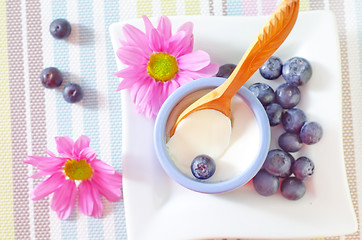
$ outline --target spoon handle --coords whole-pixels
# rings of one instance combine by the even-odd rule
[[[245,53],[235,69],[226,81],[225,83],[220,86],[222,95],[227,98],[232,98],[250,77],[266,62],[285,40],[295,24],[299,10],[299,0],[284,0],[277,8],[261,30],[259,34],[254,40]]]

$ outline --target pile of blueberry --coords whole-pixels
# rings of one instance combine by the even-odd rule
[[[52,89],[59,87],[63,81],[63,77],[61,72],[57,68],[53,67],[50,67],[43,70],[40,75],[40,79],[43,86],[47,88]],[[50,25],[49,30],[52,36],[57,39],[65,39],[70,35],[71,31],[71,25],[67,20],[63,19],[55,19]],[[81,101],[83,98],[84,93],[80,85],[73,83],[67,83],[62,92],[64,100],[70,103],[75,103]]]
[[[312,75],[312,69],[310,64],[306,59],[299,57],[293,57],[283,64],[279,57],[271,56],[263,65],[259,70],[262,77],[267,80],[276,80],[281,76],[285,81],[274,91],[272,87],[265,83],[256,83],[249,86],[249,90],[256,96],[263,105],[266,111],[271,128],[281,123],[285,132],[279,136],[278,142],[280,149],[276,149],[270,150],[262,168],[253,179],[253,184],[256,191],[263,196],[269,196],[275,194],[278,190],[280,185],[281,194],[286,198],[290,200],[297,200],[304,196],[306,191],[306,187],[303,181],[311,176],[314,171],[314,164],[312,160],[307,157],[303,156],[295,160],[291,154],[299,151],[304,144],[309,145],[317,143],[321,139],[323,132],[321,125],[316,122],[307,121],[307,117],[303,111],[296,107],[301,98],[301,93],[298,87],[307,83],[310,79]],[[236,66],[233,64],[226,64],[221,66],[216,76],[227,78]]]

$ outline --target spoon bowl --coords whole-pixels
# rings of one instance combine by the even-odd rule
[[[193,112],[204,109],[213,109],[221,112],[229,118],[231,117],[230,103],[232,98],[244,84],[279,47],[284,41],[292,30],[297,18],[299,10],[299,0],[284,0],[278,7],[264,26],[258,35],[249,47],[228,79],[221,85],[212,91],[202,97],[193,103],[180,114],[170,132],[172,137],[178,124],[186,117]]]

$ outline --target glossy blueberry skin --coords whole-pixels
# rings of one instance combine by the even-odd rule
[[[271,56],[259,69],[260,74],[266,79],[270,80],[274,80],[278,78],[282,73],[282,69],[283,65],[281,59],[277,57],[273,56]]]
[[[216,167],[214,160],[210,157],[206,155],[200,155],[196,157],[195,157],[192,162],[191,165],[191,171],[194,176],[198,179],[207,179],[209,178],[215,173]]]
[[[297,200],[301,198],[305,195],[306,189],[306,187],[302,180],[299,179],[295,177],[289,177],[285,179],[284,179],[282,183],[281,184],[281,192],[284,197],[289,200]]]
[[[319,142],[323,135],[323,130],[320,124],[316,122],[305,122],[300,131],[300,137],[303,143],[307,144],[308,145],[314,144],[318,142]]]
[[[299,86],[303,85],[309,81],[312,75],[312,69],[310,64],[306,59],[299,57],[295,57],[290,59],[283,65],[282,69],[282,73],[283,77],[288,84],[295,86]]]
[[[234,64],[224,64],[219,67],[219,70],[217,74],[216,73],[216,77],[228,78],[231,74],[235,68],[237,66]]]
[[[43,70],[40,75],[40,79],[43,86],[47,88],[51,89],[59,87],[62,83],[63,82],[63,78],[62,74],[57,68],[53,67],[50,67]]]
[[[285,177],[289,176],[292,172],[291,171],[291,167],[294,161],[294,158],[288,153],[280,149],[274,149],[270,151],[269,151],[263,166],[265,170],[269,172],[271,174],[278,177]]]
[[[300,150],[302,148],[303,144],[299,137],[300,136],[296,133],[292,133],[286,132],[279,136],[278,143],[279,145],[284,151],[289,152],[296,152]]]
[[[81,89],[80,85],[73,83],[67,83],[63,90],[63,99],[69,103],[74,103],[78,102],[82,100],[84,95],[82,88]]]
[[[301,110],[297,108],[292,108],[294,109],[289,109],[288,111],[284,112],[282,118],[282,122],[284,129],[288,132],[295,133],[299,133],[301,128],[306,121],[307,119],[305,113]]]
[[[275,94],[273,89],[267,84],[263,83],[255,83],[248,87],[248,89],[259,99],[259,101],[265,106],[273,102],[275,98]]]
[[[269,123],[271,127],[278,125],[281,121],[283,112],[283,108],[277,103],[271,103],[265,108],[267,115],[269,119]]]
[[[303,180],[309,178],[313,175],[315,166],[313,162],[313,161],[306,157],[300,157],[293,163],[292,167],[292,171],[294,174],[296,178]]]
[[[290,109],[294,107],[300,102],[301,96],[300,89],[299,91],[298,87],[290,85],[286,83],[281,85],[276,89],[275,93],[275,97],[276,101],[277,102],[285,109]]]
[[[271,175],[271,174],[264,170],[260,170],[253,179],[253,185],[255,190],[261,195],[266,196],[270,196],[276,193],[279,187],[279,178],[275,176]]]
[[[67,20],[63,19],[56,19],[50,24],[49,29],[49,30],[52,36],[57,39],[64,39],[68,37],[70,35],[71,31],[71,26],[69,22]]]

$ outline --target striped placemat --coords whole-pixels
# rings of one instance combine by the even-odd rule
[[[54,136],[67,135],[75,139],[82,134],[88,135],[92,140],[91,145],[96,151],[101,159],[115,167],[117,171],[122,171],[121,157],[122,138],[120,95],[116,90],[119,80],[111,74],[116,70],[114,55],[108,33],[108,28],[111,23],[138,17],[144,14],[149,16],[170,15],[238,15],[249,16],[270,14],[277,6],[278,0],[149,0],[126,1],[106,0],[1,0],[0,5],[0,137],[0,239],[127,239],[123,202],[112,203],[104,201],[104,217],[100,219],[89,218],[79,213],[76,207],[69,220],[60,221],[54,212],[49,209],[50,198],[34,202],[30,200],[29,193],[41,180],[27,178],[35,171],[32,167],[22,163],[27,155],[43,155],[45,149],[55,149]],[[341,50],[343,106],[343,139],[345,160],[352,199],[358,218],[362,199],[362,113],[361,109],[362,89],[362,0],[301,0],[301,11],[308,11],[328,9],[334,11],[337,19]],[[84,86],[85,98],[82,104],[69,105],[62,99],[61,91],[44,89],[38,81],[41,70],[50,66],[55,66],[65,73],[65,82],[75,82]],[[54,40],[49,33],[49,25],[52,20],[59,17],[68,19],[72,25],[72,33],[67,41]],[[362,239],[359,231],[354,234],[346,236],[338,236],[332,239]]]

